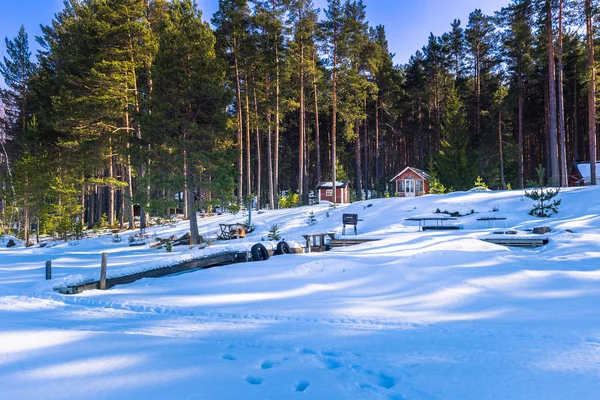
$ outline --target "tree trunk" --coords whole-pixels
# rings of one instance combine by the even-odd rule
[[[246,192],[249,198],[252,194],[251,177],[251,148],[250,144],[251,138],[250,112],[249,105],[249,93],[250,89],[248,76],[246,76],[245,106],[245,123],[246,127],[245,131],[246,137],[246,186],[247,190]]]
[[[274,187],[275,199],[278,199],[279,191],[279,144],[280,122],[279,108],[280,96],[280,76],[279,55],[278,40],[279,42],[278,34],[276,37],[276,46],[275,50],[276,58],[276,85],[275,118],[275,132],[274,155],[274,171],[273,175],[274,181]],[[278,207],[278,201],[275,201],[275,206]]]
[[[304,204],[304,183],[305,175],[304,177],[305,167],[305,115],[304,92],[304,44],[301,38],[300,49],[299,72],[300,88],[299,86],[300,95],[299,135],[299,159],[298,164],[299,166],[298,171],[298,193],[301,200]]]
[[[256,191],[257,203],[256,207],[259,211],[261,207],[261,165],[262,161],[261,152],[261,145],[259,124],[258,113],[258,105],[256,92],[256,88],[254,86],[253,92],[255,113],[256,143],[257,170],[256,175]]]
[[[199,244],[200,240],[199,239],[199,234],[197,216],[196,210],[194,209],[195,210],[191,210],[189,215],[190,217],[190,245],[194,245]]]
[[[547,9],[546,16],[547,40],[548,52],[549,106],[549,132],[548,136],[549,140],[549,147],[548,152],[550,159],[550,164],[551,170],[550,177],[554,184],[559,184],[560,180],[560,172],[558,152],[557,127],[557,109],[556,86],[555,64],[554,55],[554,47],[552,21],[552,10],[550,0],[546,0],[546,5]]]
[[[588,58],[588,62],[587,66],[588,70],[588,126],[589,148],[591,179],[591,185],[597,185],[596,167],[596,95],[595,91],[596,77],[596,72],[594,62],[594,36],[592,20],[592,9],[591,0],[586,0],[586,14],[587,36]]]
[[[337,106],[337,49],[334,49],[333,60],[333,78],[332,101],[332,130],[331,134],[332,138],[331,140],[332,144],[331,153],[333,196],[332,200],[334,204],[337,203],[337,180],[336,161],[337,163],[336,154],[336,150]]]
[[[567,144],[565,128],[564,94],[563,85],[563,10],[564,0],[560,0],[559,5],[559,17],[558,40],[557,50],[558,52],[558,103],[559,133],[559,147],[560,151],[559,162],[561,174],[560,175],[560,186],[564,187],[568,186],[567,151]]]
[[[578,109],[577,104],[578,100],[577,81],[577,70],[576,63],[574,67],[573,92],[573,121],[572,125],[573,145],[573,160],[576,161],[580,159],[579,150],[579,145],[578,122]]]
[[[314,99],[315,121],[315,140],[316,162],[316,183],[320,182],[321,178],[321,160],[320,137],[319,117],[318,100],[317,75],[316,69],[317,70],[315,59],[315,51],[313,51],[313,60],[314,72],[313,79]]]
[[[522,190],[524,187],[524,147],[523,124],[523,118],[524,96],[523,92],[524,88],[522,73],[519,70],[518,75],[518,154],[517,158],[518,170],[517,172],[518,186]]]
[[[499,150],[500,164],[500,173],[502,190],[506,190],[505,176],[504,169],[503,144],[502,137],[502,112],[503,111],[499,110],[498,129]]]
[[[236,105],[237,129],[238,157],[238,205],[241,205],[243,200],[243,137],[242,114],[242,108],[241,95],[240,80],[238,60],[236,50],[234,50],[234,60],[236,79]],[[235,36],[233,42],[233,48],[237,50],[237,42]]]
[[[112,182],[108,186],[109,192],[109,197],[108,222],[111,227],[115,224],[115,193],[114,188]],[[108,173],[110,180],[114,179],[114,166],[113,153],[112,138],[109,138],[109,164]]]
[[[375,102],[375,160],[375,183],[378,197],[382,196],[381,195],[379,186],[379,182],[381,174],[380,167],[380,150],[379,127],[379,99],[376,99]]]
[[[363,133],[363,141],[364,157],[362,161],[363,165],[364,175],[363,179],[363,183],[365,194],[365,200],[369,199],[368,191],[369,193],[369,177],[368,170],[370,165],[369,158],[368,133],[368,122],[367,101],[365,96],[364,103],[364,107],[365,119],[363,123],[364,132]]]
[[[183,184],[183,203],[184,201],[183,213],[184,219],[188,219],[190,214],[190,194],[188,180],[188,154],[187,149],[184,144],[183,153],[183,162],[182,169],[183,167],[182,174],[184,179]],[[187,136],[184,132],[184,143],[186,142]]]
[[[362,175],[361,152],[360,124],[358,118],[354,122],[355,144],[355,180],[355,186],[356,196],[358,200],[362,200]]]
[[[275,198],[273,178],[273,170],[272,137],[272,118],[270,105],[267,105],[267,142],[268,174],[269,196],[269,201],[270,209],[275,209]],[[265,96],[267,104],[269,104],[269,100],[270,80],[267,72],[266,77],[266,83],[265,85],[266,89]]]

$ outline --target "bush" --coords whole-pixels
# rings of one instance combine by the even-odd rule
[[[268,239],[271,240],[278,240],[281,238],[279,234],[279,230],[278,224],[273,224],[270,229],[268,235]]]
[[[316,219],[314,212],[312,209],[308,216],[308,220],[307,222],[309,226],[313,226],[317,222]]]
[[[545,173],[545,169],[540,165],[536,170],[538,177],[538,181],[529,181],[527,185],[533,187],[533,190],[529,192],[525,191],[525,197],[532,199],[535,202],[533,207],[529,214],[539,217],[546,218],[550,217],[554,214],[558,213],[558,207],[561,203],[561,200],[551,200],[560,193],[560,188],[551,189],[544,186],[543,181]]]
[[[484,181],[479,175],[474,183],[474,187],[477,188],[487,189],[488,187],[486,183]]]
[[[301,201],[299,198],[298,194],[294,193],[292,193],[286,196],[279,196],[278,202],[279,208],[291,208],[301,206]]]

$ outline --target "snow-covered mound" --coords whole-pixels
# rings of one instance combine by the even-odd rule
[[[520,191],[452,193],[448,195],[368,200],[331,209],[327,204],[251,214],[256,230],[244,239],[215,244],[203,250],[186,246],[174,247],[172,254],[149,246],[129,247],[126,239],[117,244],[108,236],[44,248],[0,248],[0,384],[7,399],[61,399],[66,395],[102,399],[165,399],[200,398],[263,399],[267,398],[312,399],[596,399],[600,382],[600,187],[563,190],[559,214],[547,220],[528,215],[532,202]],[[93,276],[99,273],[100,253],[109,252],[109,274],[153,268],[227,248],[245,248],[267,238],[272,225],[277,224],[284,240],[303,243],[302,234],[328,232],[341,236],[343,213],[359,213],[358,237],[382,239],[324,253],[277,256],[265,262],[238,264],[158,279],[146,279],[104,291],[91,291],[75,296],[62,296],[51,289],[60,281]],[[523,231],[542,226],[551,228],[548,245],[535,249],[508,248],[478,240],[499,231]],[[414,217],[454,215],[462,230],[420,232]],[[243,222],[248,215],[220,215],[199,220],[201,236],[216,237],[220,223]],[[160,236],[181,235],[189,229],[184,221],[173,227],[150,228]],[[44,283],[44,261],[52,260],[54,282]],[[307,224],[311,210],[317,219],[313,226]]]

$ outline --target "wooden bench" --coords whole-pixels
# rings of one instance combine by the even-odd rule
[[[456,218],[444,216],[438,217],[418,217],[408,218],[404,221],[414,221],[419,222],[419,230],[423,231],[430,230],[456,230],[460,229],[460,226],[452,225],[444,225],[444,221],[456,220]],[[435,225],[422,225],[427,222],[435,222]]]

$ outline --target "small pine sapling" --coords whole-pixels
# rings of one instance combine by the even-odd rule
[[[478,189],[479,190],[484,190],[488,188],[487,184],[486,184],[481,176],[478,176],[475,182],[474,183],[474,188]]]
[[[279,229],[278,224],[273,224],[270,229],[268,235],[268,239],[271,240],[279,240],[280,238]]]
[[[525,196],[535,202],[533,207],[529,214],[539,217],[546,218],[550,217],[554,214],[558,213],[558,207],[561,203],[561,200],[553,199],[560,193],[560,188],[551,189],[544,186],[543,180],[545,173],[545,169],[540,165],[536,170],[538,178],[537,182],[533,181],[528,182],[528,186],[534,187],[530,192],[525,191]]]
[[[170,239],[168,241],[167,239],[166,246],[166,252],[172,252],[172,243]]]
[[[315,215],[313,210],[311,210],[308,216],[308,220],[307,222],[309,226],[313,226],[317,222],[316,219]]]

